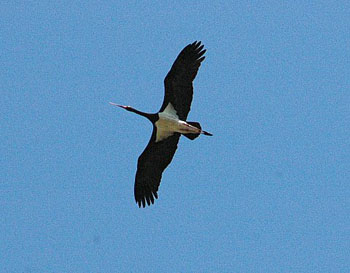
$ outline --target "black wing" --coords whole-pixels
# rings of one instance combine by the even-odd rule
[[[145,207],[146,201],[148,205],[155,203],[154,202],[154,197],[158,198],[157,192],[159,187],[163,171],[168,166],[172,159],[175,153],[179,139],[180,135],[179,133],[175,133],[175,134],[159,142],[155,142],[156,132],[156,127],[153,130],[152,136],[147,146],[139,158],[137,168],[134,191],[135,199],[139,206]]]
[[[171,68],[164,81],[165,87],[165,95],[163,103],[160,112],[161,112],[165,109],[169,102],[171,102],[177,112],[177,114],[181,120],[186,120],[189,112],[192,100],[193,91],[193,87],[192,83],[197,73],[201,63],[205,58],[203,55],[206,50],[203,50],[203,46],[200,41],[198,43],[197,41],[193,43],[186,46],[180,53]]]

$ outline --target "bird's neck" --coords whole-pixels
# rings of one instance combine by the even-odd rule
[[[128,110],[137,114],[147,118],[148,119],[153,123],[157,121],[158,119],[158,114],[146,113],[133,108],[131,108]]]

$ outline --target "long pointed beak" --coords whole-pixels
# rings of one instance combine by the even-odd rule
[[[120,107],[124,109],[128,108],[126,107],[128,106],[121,105],[111,102],[109,102],[111,105]]]

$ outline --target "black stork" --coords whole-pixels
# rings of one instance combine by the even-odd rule
[[[181,135],[193,140],[201,134],[211,136],[213,135],[203,130],[198,122],[192,122],[186,121],[190,109],[193,93],[193,87],[192,83],[197,73],[202,61],[206,58],[202,55],[206,52],[200,42],[195,41],[194,43],[188,45],[181,51],[164,80],[165,88],[165,95],[163,103],[158,113],[145,113],[137,110],[129,106],[119,105],[111,102],[111,104],[145,117],[151,121],[153,125],[153,130],[151,138],[147,146],[138,159],[134,190],[135,200],[139,207],[152,204],[154,203],[154,198],[158,198],[157,191],[161,181],[162,173],[171,161],[175,153],[179,139]]]

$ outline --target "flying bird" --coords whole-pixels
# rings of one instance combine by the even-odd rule
[[[134,188],[134,192],[135,200],[139,207],[149,205],[154,203],[154,199],[158,197],[158,189],[161,181],[162,173],[171,161],[175,153],[179,139],[181,135],[193,140],[201,134],[211,136],[211,134],[203,130],[198,122],[194,122],[186,121],[191,105],[193,93],[193,85],[192,83],[205,56],[203,56],[206,51],[200,41],[196,41],[187,46],[181,51],[164,80],[165,90],[165,94],[162,106],[157,113],[145,113],[128,106],[121,105],[110,102],[111,104],[145,117],[151,121],[153,125],[153,132],[148,144],[143,152],[138,159],[137,169]]]

